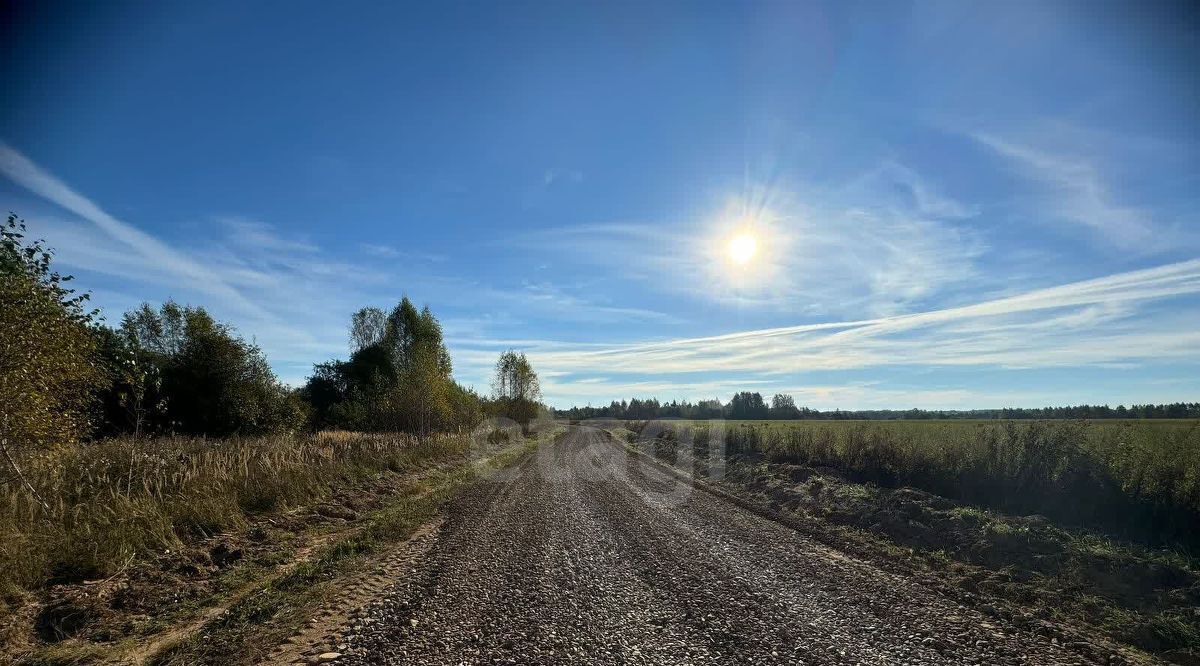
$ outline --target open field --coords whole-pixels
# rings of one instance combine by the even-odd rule
[[[1040,514],[1062,524],[1088,526],[1120,537],[1155,543],[1200,545],[1200,534],[1195,528],[1200,518],[1200,420],[1018,421],[1012,420],[826,421],[649,421],[650,431],[671,431],[670,439],[692,444],[702,458],[710,453],[710,444],[723,443],[725,455],[759,457],[768,462],[833,468],[852,479],[887,487],[910,486],[946,497],[1011,513]]]

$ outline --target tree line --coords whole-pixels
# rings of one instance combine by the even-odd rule
[[[524,354],[509,350],[497,362],[494,396],[485,397],[453,380],[451,359],[442,338],[441,325],[428,307],[418,310],[406,296],[391,312],[363,307],[350,319],[350,359],[319,363],[303,388],[291,388],[278,381],[261,349],[203,308],[169,301],[156,307],[146,303],[124,314],[117,325],[108,325],[97,310],[88,308],[90,295],[72,289],[72,277],[58,273],[52,266],[53,253],[42,240],[29,240],[24,222],[11,213],[0,229],[0,454],[15,471],[14,451],[100,437],[126,435],[198,435],[218,437],[280,433],[328,428],[415,433],[419,435],[472,428],[488,415],[506,416],[526,425],[543,409],[537,376]]]
[[[675,418],[699,420],[720,419],[743,420],[865,420],[974,419],[1141,419],[1200,418],[1200,403],[1149,404],[1111,407],[1107,405],[1089,405],[1036,408],[1008,408],[969,410],[841,410],[823,411],[797,406],[793,396],[781,393],[773,395],[768,402],[759,392],[737,392],[726,404],[715,398],[696,402],[678,401],[665,402],[654,398],[613,401],[607,406],[574,407],[554,411],[557,417],[574,420],[594,418],[612,418],[632,420]]]

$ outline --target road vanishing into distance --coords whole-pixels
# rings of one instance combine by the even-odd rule
[[[369,608],[367,620],[347,632],[342,663],[359,664],[729,664],[1096,664],[1066,647],[965,607],[919,583],[839,553],[784,526],[689,485],[588,428],[574,428],[567,435],[494,478],[479,483],[450,505],[446,523],[411,575]]]

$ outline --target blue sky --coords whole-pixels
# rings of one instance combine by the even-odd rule
[[[497,353],[510,346],[530,353],[550,403],[560,406],[639,396],[727,399],[734,390],[786,391],[813,408],[955,408],[1200,399],[1200,85],[1196,13],[1184,3],[430,3],[117,3],[9,6],[0,58],[6,99],[0,111],[0,205],[25,217],[113,321],[142,300],[200,303],[262,345],[282,380],[299,385],[315,362],[346,355],[348,315],[362,305],[389,306],[406,294],[441,317],[460,380],[484,390]],[[745,265],[730,260],[730,238],[752,235],[758,251]]]

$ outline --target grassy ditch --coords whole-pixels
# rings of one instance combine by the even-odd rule
[[[137,441],[125,438],[64,448],[21,460],[25,475],[48,504],[44,505],[19,485],[7,484],[0,498],[0,590],[8,601],[49,584],[68,583],[107,578],[135,558],[182,547],[187,542],[246,527],[250,517],[306,503],[381,472],[410,470],[425,462],[462,455],[470,444],[466,437],[446,435],[421,440],[403,435],[367,435],[335,433],[312,436],[283,436],[224,440],[176,438]]]
[[[362,531],[326,546],[318,557],[255,591],[190,637],[156,655],[149,663],[159,666],[202,664],[253,664],[272,646],[276,645],[337,590],[339,579],[346,573],[357,571],[381,549],[408,536],[418,527],[434,517],[443,503],[467,483],[488,470],[506,467],[537,445],[534,439],[504,447],[488,458],[449,469],[424,482],[427,492],[411,499],[402,499],[364,521]]]
[[[531,444],[520,440],[491,443],[454,434],[420,440],[406,436],[327,433],[315,436],[223,440],[173,439],[146,441],[116,440],[55,452],[23,461],[26,472],[50,507],[16,491],[0,498],[0,580],[4,587],[0,650],[27,663],[92,663],[134,653],[189,622],[207,618],[205,610],[229,604],[223,613],[203,623],[203,641],[181,635],[177,646],[167,648],[161,663],[201,663],[213,645],[229,648],[243,638],[247,649],[224,653],[254,653],[254,642],[271,640],[271,631],[254,631],[239,638],[238,627],[287,626],[287,614],[319,600],[338,574],[386,544],[405,537],[435,514],[446,495],[473,478],[480,467],[507,464]]]
[[[1045,466],[1063,456],[1081,456],[1117,444],[1108,439],[1120,427],[1089,435],[1087,423],[1047,431],[1031,423],[941,427],[938,423],[883,424],[876,429],[856,424],[728,424],[724,451],[713,442],[719,431],[706,433],[689,423],[659,424],[626,435],[637,448],[778,511],[820,519],[837,541],[851,541],[885,557],[933,571],[969,593],[1007,599],[1038,618],[1091,627],[1116,640],[1179,663],[1194,663],[1200,636],[1200,563],[1181,545],[1155,545],[1155,540],[1116,539],[1102,530],[1079,527],[1075,512],[1055,520],[1058,492],[1050,489],[1054,477],[1029,480],[1021,471],[1040,455]],[[1127,466],[1128,475],[1106,472],[1108,481],[1095,487],[1080,480],[1079,470],[1055,466],[1060,479],[1072,492],[1084,494],[1076,501],[1099,500],[1089,489],[1106,489],[1113,478],[1134,479],[1133,470],[1142,469],[1142,488],[1167,488],[1153,463]],[[1009,466],[993,465],[992,490],[978,495],[956,492],[963,484],[944,480],[951,470],[966,474],[966,480],[977,479],[988,461],[1010,460]],[[990,498],[995,491],[1025,477],[1027,496],[1013,502],[971,502],[970,497]],[[958,433],[959,440],[939,443],[935,452],[920,451],[924,438]],[[1160,454],[1186,458],[1195,451],[1168,453],[1164,449],[1181,441],[1147,443]],[[1146,501],[1136,485],[1116,486],[1135,500]],[[936,474],[927,467],[946,463],[950,470]],[[1174,436],[1194,437],[1194,430],[1180,428]],[[1067,433],[1083,434],[1083,441],[1066,441]],[[939,480],[922,488],[918,483],[927,477]],[[791,426],[801,434],[788,437],[784,431]],[[1173,511],[1187,505],[1170,501]],[[908,435],[890,439],[894,431]]]

